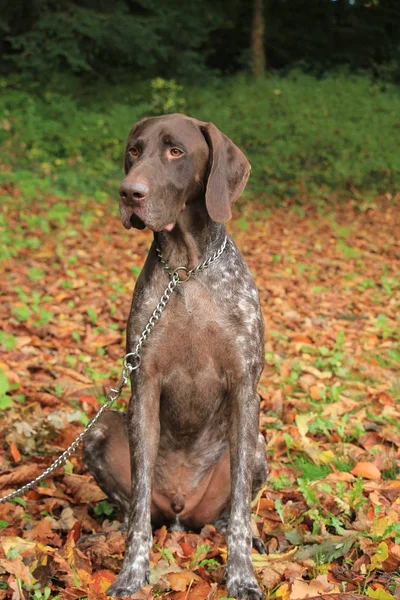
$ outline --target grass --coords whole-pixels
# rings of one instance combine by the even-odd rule
[[[258,82],[244,76],[219,80],[213,85],[185,88],[167,81],[145,82],[138,86],[104,86],[93,89],[72,87],[71,83],[43,89],[23,87],[5,80],[0,81],[2,92],[0,103],[0,183],[11,189],[17,187],[28,200],[42,191],[62,196],[74,194],[95,196],[100,202],[111,189],[114,194],[122,173],[122,162],[125,139],[132,124],[145,115],[181,111],[207,121],[211,120],[232,138],[247,154],[254,167],[248,189],[255,193],[264,192],[279,198],[300,194],[330,195],[331,190],[351,196],[360,202],[381,192],[392,193],[400,186],[400,151],[396,140],[400,122],[400,97],[397,86],[388,85],[384,88],[372,82],[367,76],[332,75],[320,80],[301,73],[293,72],[285,78],[272,75]],[[355,251],[341,240],[340,248],[345,256],[352,259]],[[52,218],[62,220],[64,216],[61,204]]]

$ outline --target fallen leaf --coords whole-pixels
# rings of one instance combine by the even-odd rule
[[[74,495],[76,502],[84,504],[92,502],[98,502],[104,499],[106,496],[102,490],[97,485],[92,478],[86,475],[70,474],[72,475],[65,475],[63,480],[68,490]]]
[[[190,591],[178,592],[172,595],[173,600],[206,600],[208,597],[212,588],[210,584],[204,581],[200,581],[200,582],[190,588]]]
[[[292,600],[302,600],[306,598],[311,598],[319,594],[324,591],[324,585],[319,581],[314,579],[309,582],[307,582],[301,579],[296,579],[293,583],[289,598]]]
[[[359,462],[351,471],[352,474],[356,476],[360,476],[366,479],[373,479],[371,480],[381,479],[381,473],[379,469],[373,463],[367,462]]]
[[[108,570],[101,570],[96,572],[91,576],[90,589],[88,599],[92,596],[93,592],[106,594],[105,593],[108,588],[115,580],[116,574]]]
[[[167,579],[169,580],[170,586],[173,591],[185,591],[190,584],[194,581],[199,581],[202,579],[197,575],[190,571],[183,571],[178,573],[167,573]]]
[[[16,467],[12,470],[8,472],[2,473],[0,476],[0,489],[16,486],[28,482],[36,477],[41,474],[45,467],[39,464],[32,463],[30,464],[23,464]]]
[[[10,452],[13,458],[14,462],[18,463],[21,459],[21,455],[16,444],[14,442],[10,442]]]
[[[20,556],[12,559],[0,559],[0,565],[6,572],[14,575],[18,578],[25,582],[27,585],[32,586],[33,582],[32,576],[29,570],[29,567],[24,564]]]
[[[309,365],[303,365],[302,370],[304,372],[308,373],[312,375],[316,378],[322,380],[327,380],[332,378],[333,374],[329,371],[321,371],[316,368]]]
[[[289,584],[288,583],[284,583],[277,589],[276,594],[275,592],[277,598],[281,598],[283,600],[289,600],[290,598]]]

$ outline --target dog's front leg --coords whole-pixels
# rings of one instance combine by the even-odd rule
[[[159,387],[154,379],[146,378],[146,384],[143,383],[143,372],[133,375],[133,393],[129,404],[127,418],[130,450],[132,481],[132,498],[130,507],[127,542],[124,560],[122,568],[114,583],[108,588],[107,595],[117,597],[125,597],[130,596],[149,582],[149,553],[152,542],[151,515],[150,511],[151,499],[151,489],[154,467],[158,451],[160,426],[159,421]]]
[[[245,376],[241,382],[235,385],[231,395],[230,447],[231,467],[231,511],[227,536],[228,550],[228,557],[226,569],[228,596],[245,600],[262,600],[262,595],[253,572],[251,556],[252,549],[251,510],[252,483],[259,428],[259,397],[256,391],[254,382],[250,376]]]

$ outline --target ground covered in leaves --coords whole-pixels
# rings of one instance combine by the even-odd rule
[[[239,210],[230,228],[257,281],[267,329],[266,364],[260,386],[262,401],[261,424],[270,466],[269,482],[254,502],[253,527],[268,545],[269,555],[252,555],[256,573],[266,596],[292,600],[329,594],[331,599],[367,596],[381,600],[400,599],[400,337],[399,333],[400,265],[400,221],[397,198],[386,197],[360,207],[350,200],[334,210],[325,204],[313,208],[294,204],[271,210],[257,204]],[[0,390],[0,482],[1,496],[38,475],[78,434],[104,401],[104,396],[119,374],[131,294],[151,241],[151,233],[123,230],[112,201],[43,199],[29,202],[12,190],[3,190],[1,219]],[[88,474],[78,453],[45,482],[22,498],[0,505],[0,599],[101,599],[121,566],[125,540],[116,513]],[[139,599],[201,600],[226,597],[223,575],[226,553],[225,538],[210,525],[198,533],[155,531],[151,560],[151,585],[134,596]],[[127,393],[118,405],[125,406]]]

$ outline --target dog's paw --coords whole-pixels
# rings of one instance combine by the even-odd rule
[[[142,576],[133,572],[126,573],[122,571],[117,577],[113,584],[107,589],[106,594],[108,596],[119,598],[130,597],[136,592],[149,583],[149,572],[147,572]]]
[[[255,550],[260,554],[268,554],[268,550],[265,544],[261,538],[257,536],[253,536],[252,539],[252,545]]]
[[[242,576],[238,575],[231,578],[228,578],[227,583],[228,597],[240,600],[263,600],[264,597],[260,589],[254,576],[246,575]]]

